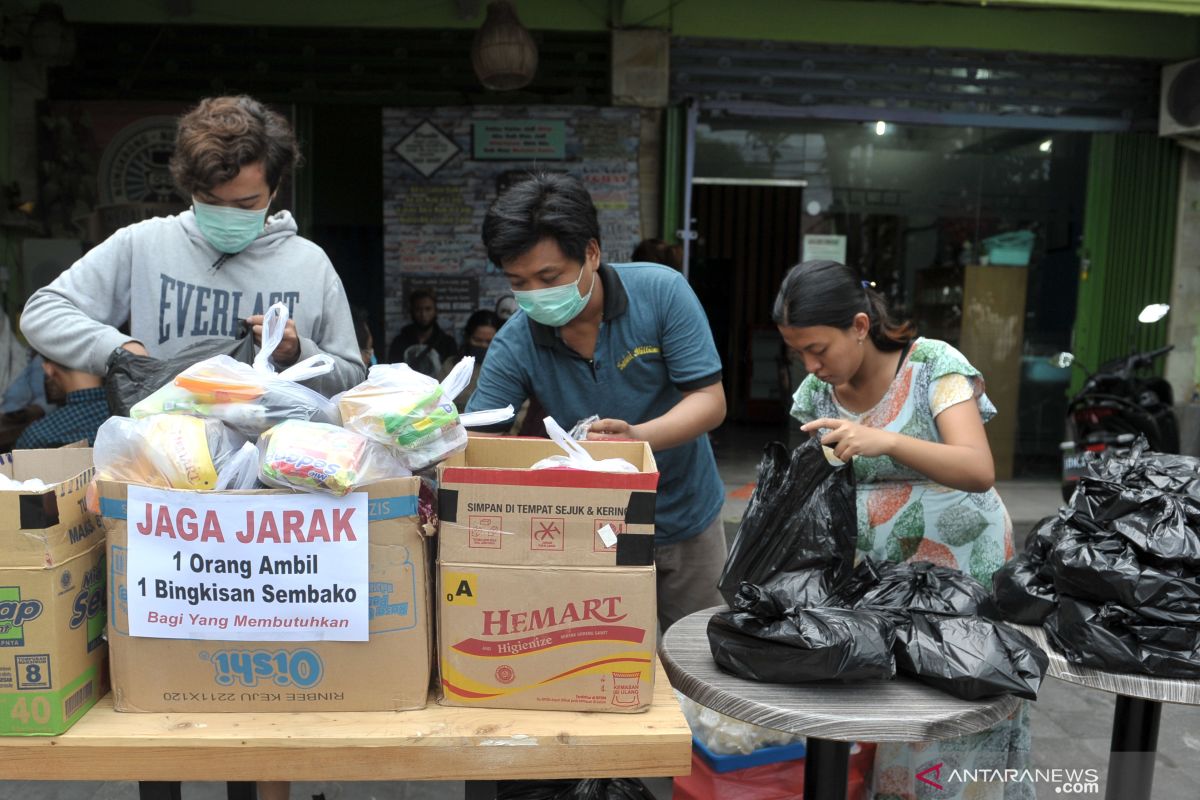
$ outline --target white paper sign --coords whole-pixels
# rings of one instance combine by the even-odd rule
[[[803,237],[803,261],[818,260],[829,260],[844,264],[846,257],[846,249],[847,237],[843,235],[820,235],[808,234]]]
[[[131,485],[128,490],[128,610],[130,635],[142,637],[258,641],[368,640],[368,532],[367,493],[358,491],[342,498],[316,494],[232,495],[173,491]]]

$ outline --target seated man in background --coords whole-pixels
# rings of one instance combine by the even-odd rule
[[[84,440],[90,445],[94,444],[97,430],[109,415],[101,378],[86,372],[71,369],[45,358],[43,362],[45,393],[47,400],[62,403],[61,407],[29,425],[15,442],[14,449],[52,448]]]

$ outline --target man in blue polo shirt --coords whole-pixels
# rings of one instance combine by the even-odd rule
[[[724,491],[706,433],[721,424],[726,412],[719,357],[703,309],[682,274],[664,266],[644,263],[610,265],[601,262],[599,223],[592,199],[578,178],[544,173],[512,186],[493,203],[483,221],[483,241],[490,259],[508,278],[520,309],[494,337],[467,411],[519,405],[532,396],[565,428],[595,413],[602,418],[590,428],[590,439],[622,438],[648,441],[660,469],[655,525],[658,615],[662,629],[695,610],[722,603],[716,585],[727,554],[720,513]]]

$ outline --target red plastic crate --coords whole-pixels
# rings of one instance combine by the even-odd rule
[[[715,770],[693,749],[691,775],[674,778],[673,800],[793,800],[803,793],[805,759],[785,761],[721,773]],[[848,777],[847,800],[866,800],[875,753],[875,743],[859,743],[859,752],[851,754]]]

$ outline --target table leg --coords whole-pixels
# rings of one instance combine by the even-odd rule
[[[227,782],[227,800],[257,800],[257,787],[256,782],[249,781],[235,782]]]
[[[139,791],[139,800],[181,800],[181,782],[151,781],[139,781],[138,787]]]
[[[1107,783],[1106,800],[1149,800],[1153,781],[1157,744],[1162,707],[1159,702],[1118,695],[1115,708]]]
[[[470,780],[465,782],[465,800],[495,800],[497,793],[497,781],[475,780]]]
[[[851,743],[808,737],[806,743],[803,797],[807,800],[846,800],[848,777],[848,768]]]

